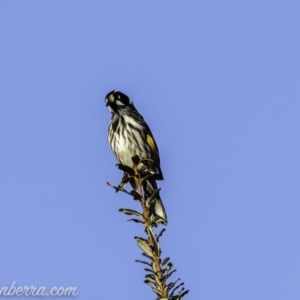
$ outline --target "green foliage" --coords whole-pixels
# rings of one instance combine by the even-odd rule
[[[175,273],[177,269],[174,269],[169,257],[161,259],[161,248],[159,244],[159,240],[167,228],[163,228],[157,235],[154,231],[154,227],[158,227],[162,220],[160,217],[153,215],[154,209],[156,202],[157,196],[160,190],[159,188],[151,195],[150,200],[146,201],[143,197],[142,182],[155,175],[154,170],[149,170],[145,164],[145,160],[142,160],[137,156],[132,157],[133,167],[117,164],[118,168],[124,172],[121,183],[117,186],[107,183],[110,187],[114,188],[116,192],[120,191],[125,193],[132,197],[135,201],[139,201],[143,209],[142,213],[131,209],[122,208],[118,210],[127,215],[138,217],[127,220],[143,225],[147,236],[146,238],[140,237],[135,237],[137,244],[142,249],[142,255],[149,261],[141,260],[137,260],[135,261],[147,265],[148,267],[144,269],[146,273],[144,282],[148,285],[157,296],[156,300],[182,300],[183,298],[189,291],[185,290],[183,282],[179,283],[180,279],[174,281],[170,281],[171,275]],[[124,187],[129,182],[138,190],[127,191]]]

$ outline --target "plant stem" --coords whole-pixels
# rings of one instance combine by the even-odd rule
[[[150,218],[148,209],[145,204],[146,199],[144,199],[142,189],[142,181],[140,177],[140,175],[137,171],[137,167],[135,166],[134,168],[136,173],[137,179],[137,189],[139,194],[141,195],[142,199],[140,202],[143,210],[143,216],[145,220],[145,231],[148,237],[148,243],[152,252],[152,256],[155,267],[156,273],[156,275],[159,280],[156,285],[157,285],[157,289],[161,291],[162,294],[161,297],[168,297],[168,294],[166,285],[165,280],[163,276],[163,273],[162,268],[160,264],[160,252],[158,256],[154,249],[153,241],[150,235],[149,236],[149,231],[150,229],[153,233],[153,227],[151,224],[151,218]]]

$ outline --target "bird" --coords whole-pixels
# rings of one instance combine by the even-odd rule
[[[137,155],[139,158],[144,160],[144,163],[147,167],[155,172],[155,175],[143,181],[144,196],[147,202],[151,196],[157,189],[157,185],[156,180],[162,180],[164,179],[160,164],[160,157],[158,148],[156,142],[148,125],[142,116],[135,107],[133,101],[126,95],[118,90],[113,90],[106,95],[105,99],[105,103],[112,115],[108,130],[108,142],[116,158],[120,164],[132,167],[133,163],[131,158]],[[153,215],[158,217],[157,223],[167,224],[167,215],[162,201],[158,192],[156,199]],[[130,181],[133,189],[136,189],[134,182]]]

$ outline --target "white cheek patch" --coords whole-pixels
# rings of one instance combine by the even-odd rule
[[[124,106],[124,105],[121,101],[117,100],[116,99],[116,104],[119,106]]]

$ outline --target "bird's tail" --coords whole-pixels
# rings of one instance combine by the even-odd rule
[[[167,224],[167,215],[161,199],[159,193],[157,193],[156,198],[155,206],[154,211],[154,216],[159,216],[161,219],[162,217],[161,223]],[[149,201],[154,192],[158,189],[157,186],[156,181],[152,179],[148,179],[143,182],[144,195],[147,202],[148,201]]]

